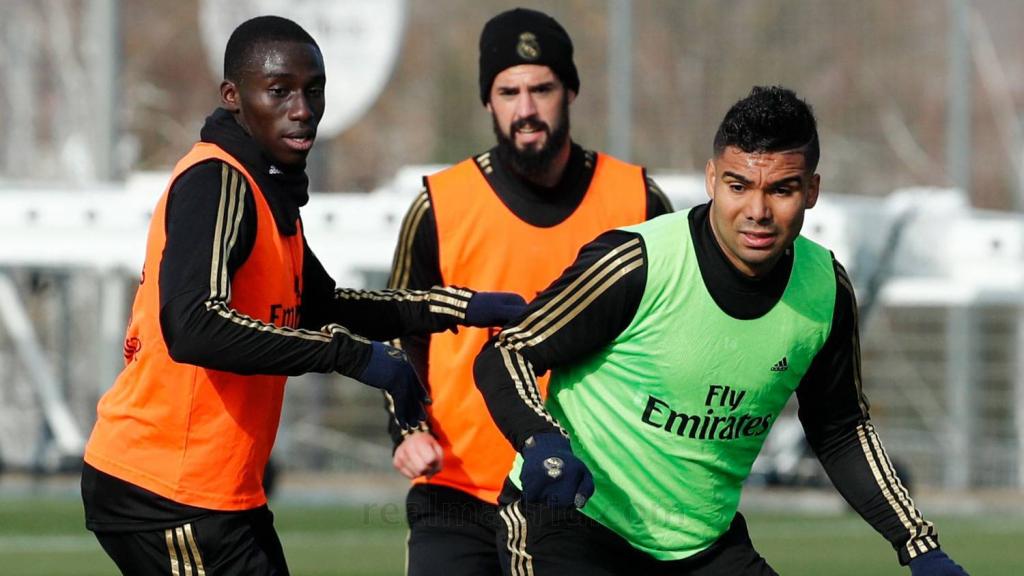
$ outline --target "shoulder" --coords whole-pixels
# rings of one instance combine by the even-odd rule
[[[455,192],[459,193],[472,183],[489,179],[494,171],[495,158],[491,152],[484,153],[466,158],[449,166],[445,166],[432,173],[423,176],[422,180],[424,189],[430,196],[445,195]]]
[[[836,259],[832,251],[820,244],[801,235],[796,238],[793,244],[793,249],[796,251],[797,257],[801,258],[804,262],[813,264],[814,269],[827,274],[833,274],[836,267],[842,268]]]
[[[620,230],[627,231],[648,238],[655,238],[667,235],[678,236],[686,236],[680,240],[684,242],[689,241],[690,232],[689,211],[667,213],[642,222],[621,228]]]
[[[224,194],[249,194],[250,185],[245,175],[241,172],[227,163],[217,159],[209,159],[193,165],[183,171],[175,177],[170,187],[171,195],[181,196],[185,192],[191,197],[207,197],[218,198]]]
[[[404,218],[402,226],[403,230],[417,230],[423,222],[432,221],[432,206],[430,193],[425,185],[415,196],[410,205]]]
[[[618,250],[625,246],[630,247],[643,246],[643,236],[637,232],[629,228],[608,230],[598,236],[584,247],[584,250],[589,250],[601,253],[606,253]]]
[[[847,271],[843,265],[835,258],[834,254],[830,253],[831,259],[837,287],[837,299],[846,299],[851,301],[855,301],[855,293],[853,284]]]
[[[654,179],[647,174],[645,169],[644,176],[647,196],[648,214],[648,218],[653,218],[668,213],[672,213],[674,209],[671,202]]]

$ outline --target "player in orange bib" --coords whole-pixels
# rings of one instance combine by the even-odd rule
[[[308,200],[305,161],[324,110],[325,75],[322,55],[314,39],[293,21],[277,17],[259,17],[240,24],[227,43],[220,107],[207,119],[197,144],[178,164],[154,212],[147,242],[146,259],[125,341],[125,368],[97,406],[97,421],[86,448],[82,484],[87,525],[123,573],[151,575],[289,574],[262,485],[263,474],[278,429],[286,376],[312,372],[339,372],[385,391],[397,429],[408,429],[422,423],[424,391],[403,353],[378,341],[415,333],[503,323],[522,309],[520,296],[436,287],[425,290],[362,291],[338,289],[305,242],[299,208]]]
[[[606,229],[632,224],[672,210],[667,201],[641,168],[572,143],[569,134],[569,108],[580,89],[569,34],[552,18],[534,10],[517,9],[500,14],[485,24],[480,40],[480,97],[493,119],[498,146],[425,179],[425,187],[406,215],[393,266],[392,288],[417,288],[449,283],[517,293],[529,299],[542,290],[573,261],[579,248]],[[515,455],[490,418],[472,377],[473,360],[489,336],[486,329],[465,329],[455,333],[403,339],[401,343],[428,382],[432,398],[428,427],[411,433],[394,429],[394,467],[415,482],[408,495],[408,575],[458,575],[500,574],[495,546],[497,513],[495,504]]]

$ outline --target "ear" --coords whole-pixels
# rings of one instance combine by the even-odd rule
[[[707,161],[705,168],[705,182],[706,192],[710,200],[714,199],[715,188],[717,181],[716,169],[713,157]]]
[[[493,114],[493,110],[490,101],[488,101],[485,105],[485,107],[489,113]]]
[[[220,86],[220,94],[222,106],[231,113],[236,113],[240,110],[239,93],[237,85],[233,81],[227,80],[223,80]]]
[[[572,90],[568,90],[568,103],[571,104],[576,100],[577,94],[576,92]]]
[[[820,174],[814,174],[810,179],[805,200],[805,209],[810,209],[814,207],[818,198],[820,187]]]

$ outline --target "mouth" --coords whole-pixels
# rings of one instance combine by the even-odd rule
[[[768,232],[761,232],[741,231],[740,234],[743,244],[747,247],[753,249],[767,249],[773,246],[776,240],[776,234]]]
[[[513,127],[513,134],[528,142],[532,142],[541,138],[541,136],[547,133],[547,127],[543,124],[528,122]]]
[[[315,133],[302,131],[304,132],[296,132],[285,135],[284,138],[285,144],[291,149],[298,152],[308,152],[311,148],[315,140]]]

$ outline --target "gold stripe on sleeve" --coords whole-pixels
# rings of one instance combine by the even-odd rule
[[[413,203],[403,222],[402,229],[400,233],[399,242],[394,259],[390,288],[407,288],[409,281],[412,264],[412,249],[417,231],[424,216],[431,206],[429,195],[424,189]]]
[[[546,329],[545,331],[524,342],[517,344],[519,347],[536,345],[549,337],[570,322],[586,309],[589,305],[623,277],[644,264],[642,258],[637,258],[618,271],[612,276],[606,279],[599,287],[559,320]]]
[[[227,276],[228,272],[230,256],[236,244],[238,233],[244,213],[244,198],[247,187],[246,180],[236,172],[235,173],[239,181],[232,198],[234,206],[233,210],[234,218],[230,224],[231,226],[230,233],[227,237],[227,243],[224,248],[223,265],[223,271],[225,278],[226,293],[225,297],[229,302],[231,299],[231,285],[230,280]]]
[[[911,544],[915,541],[915,527],[908,517],[907,513],[892,491],[886,476],[888,472],[883,470],[873,450],[873,442],[870,437],[871,433],[869,429],[870,424],[857,426],[857,433],[860,440],[862,449],[874,477],[877,485],[891,508],[896,514],[902,525],[910,537],[907,548],[911,559],[919,554]]]
[[[215,225],[211,259],[210,298],[214,300],[230,299],[230,285],[228,275],[228,261],[230,250],[234,246],[244,209],[244,199],[245,185],[239,173],[223,163],[221,178],[221,188]]]
[[[913,526],[908,543],[908,552],[910,550],[909,546],[915,546],[920,553],[930,551],[933,547],[928,544],[927,538],[935,535],[935,529],[933,524],[925,520],[911,498],[908,491],[903,485],[896,473],[894,468],[875,431],[872,424],[869,422],[864,425],[886,479],[892,487],[901,507],[907,512],[909,519]]]
[[[543,318],[538,317],[535,327],[509,335],[502,344],[510,346],[518,350],[526,346],[532,346],[544,340],[579,315],[591,303],[599,297],[618,281],[634,270],[643,265],[644,261],[641,248],[637,246],[631,251],[604,263],[601,269],[590,276],[586,283],[578,286],[576,282],[547,304],[551,304],[559,299],[559,304],[553,307],[546,305],[540,309],[547,311]],[[501,334],[504,336],[508,329]],[[518,326],[510,330],[517,330]]]
[[[548,316],[555,307],[562,305],[564,300],[575,297],[580,287],[589,281],[592,276],[602,273],[610,262],[618,258],[624,253],[639,247],[640,243],[639,238],[635,238],[608,252],[602,257],[550,301],[540,308],[532,313],[517,325],[504,330],[499,337],[502,342],[520,338],[517,334],[530,330],[534,324]]]
[[[521,400],[539,416],[543,418],[549,423],[555,426],[564,434],[564,430],[551,416],[545,409],[540,397],[533,371],[528,362],[520,354],[511,351],[504,347],[498,346],[506,369],[513,382]],[[512,354],[516,354],[513,360]]]
[[[220,272],[222,255],[220,250],[222,245],[222,234],[223,222],[225,218],[226,202],[226,198],[228,194],[229,168],[227,164],[222,164],[221,189],[219,199],[218,211],[215,224],[214,236],[212,249],[210,287],[210,298],[217,299],[221,297],[220,288]]]
[[[345,288],[337,288],[334,294],[335,299],[346,300],[361,300],[407,302],[420,302],[427,301],[430,297],[430,292],[422,290],[399,289],[395,290],[360,290]]]

